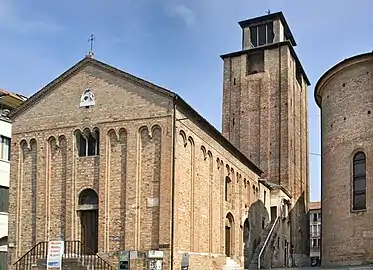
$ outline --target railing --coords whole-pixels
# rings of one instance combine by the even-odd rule
[[[266,239],[265,240],[265,241],[262,247],[258,256],[258,269],[260,269],[261,265],[261,257],[266,247],[273,232],[278,222],[279,222],[280,216],[277,216],[274,222]]]
[[[83,265],[90,266],[94,269],[113,270],[113,267],[106,261],[96,254],[91,249],[84,245],[79,241],[64,241],[64,253],[62,257],[62,263],[67,259],[77,259],[78,262]],[[48,242],[40,242],[36,245],[18,260],[14,264],[16,270],[31,270],[32,266],[37,265],[42,261],[45,261],[42,266],[47,266]]]
[[[48,242],[40,242],[36,245],[25,254],[12,265],[14,265],[16,270],[22,270],[31,269],[32,265],[36,264],[37,260],[46,258],[47,250],[48,246]]]

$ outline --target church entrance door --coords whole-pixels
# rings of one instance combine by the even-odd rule
[[[225,252],[227,257],[230,257],[231,253],[230,251],[231,243],[231,238],[230,240],[231,232],[231,228],[227,226],[225,228]]]
[[[251,260],[250,253],[250,232],[249,221],[247,218],[244,223],[243,237],[244,249],[244,266],[245,268],[249,268],[250,260]]]
[[[97,254],[98,252],[98,197],[96,192],[92,189],[85,189],[80,193],[79,200],[79,206],[81,229],[81,241],[83,245],[83,250],[81,251],[85,254]]]
[[[228,213],[226,217],[225,226],[225,253],[227,257],[232,257],[235,255],[234,234],[234,221],[233,217],[231,213]]]
[[[98,210],[88,210],[84,211],[81,211],[81,235],[82,243],[85,247],[84,253],[87,254],[96,254],[98,251]]]

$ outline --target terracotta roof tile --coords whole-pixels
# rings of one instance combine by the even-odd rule
[[[17,99],[22,100],[23,100],[23,101],[27,99],[28,98],[22,95],[17,94],[4,89],[1,89],[0,87],[0,96],[4,95],[8,95]]]

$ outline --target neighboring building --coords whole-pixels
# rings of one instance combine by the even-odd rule
[[[291,228],[294,263],[298,266],[309,265],[308,230],[309,226],[307,217],[309,197],[308,98],[308,87],[310,83],[294,49],[296,43],[282,12],[243,21],[239,23],[243,30],[242,50],[221,56],[224,61],[223,109],[222,130],[223,135],[245,155],[264,171],[264,177],[277,184],[281,185],[288,190],[292,197]]]
[[[373,165],[370,161],[373,156],[373,131],[372,127],[373,95],[372,87],[373,81],[373,52],[354,56],[338,63],[321,76],[315,88],[315,100],[321,110],[321,118],[322,190],[322,226],[321,261],[323,266],[354,265],[367,264],[373,262],[373,251],[372,247],[373,239],[373,201],[369,196],[369,191],[373,190],[373,182],[371,176],[373,172]]]
[[[310,232],[310,252],[311,266],[319,266],[321,262],[320,259],[321,236],[321,202],[311,202],[309,205],[309,210]]]
[[[8,236],[8,218],[9,196],[9,188],[10,166],[10,154],[11,132],[11,122],[8,116],[9,112],[22,104],[26,99],[25,97],[0,89],[0,252],[7,252]],[[4,258],[0,253],[0,269],[2,269]]]
[[[45,262],[47,249],[44,241],[61,239],[65,241],[65,255],[73,258],[83,252],[85,260],[90,257],[95,259],[87,262],[96,268],[101,267],[97,263],[117,265],[118,250],[131,250],[131,269],[147,269],[144,262],[161,252],[147,252],[155,250],[163,251],[163,269],[180,269],[181,264],[189,264],[192,269],[231,269],[236,266],[252,266],[277,267],[304,264],[303,256],[308,252],[297,242],[302,236],[303,244],[308,241],[308,224],[302,225],[307,220],[308,178],[306,161],[295,167],[289,167],[294,174],[279,177],[269,174],[264,179],[262,170],[240,151],[177,94],[94,59],[90,54],[35,94],[11,114],[12,124],[11,172],[9,230],[10,266]],[[288,39],[289,32],[283,30],[286,24],[281,12],[260,18],[266,23],[273,21],[273,32],[282,57],[300,70],[300,64],[292,58],[294,52]],[[289,149],[297,160],[307,160],[298,152],[300,145],[308,149],[307,141],[298,138],[294,142],[296,152],[291,145],[281,141],[285,146],[283,159],[279,164],[289,163]],[[302,91],[296,87],[292,93],[297,104],[303,104],[306,92],[304,71],[296,76],[303,84]],[[295,133],[305,135],[307,119],[292,117],[293,121],[297,120]],[[271,62],[271,54],[277,59],[270,46],[265,48],[266,60]],[[295,114],[306,114],[305,107],[298,106]],[[277,74],[277,69],[264,72],[269,79],[271,73]],[[274,83],[270,80],[262,83],[268,88]],[[280,72],[291,74],[295,75],[285,67]],[[270,124],[278,119],[270,119]],[[264,151],[260,155],[271,154]],[[293,222],[289,219],[291,213]]]

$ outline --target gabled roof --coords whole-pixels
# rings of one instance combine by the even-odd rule
[[[151,83],[107,64],[87,56],[81,60],[54,80],[33,95],[25,102],[19,107],[15,110],[10,113],[10,118],[14,119],[31,107],[52,91],[59,85],[66,81],[85,67],[89,65],[96,67],[107,72],[123,78],[124,79],[140,86],[159,93],[172,98],[175,94],[169,90],[166,89]]]
[[[271,190],[280,190],[284,192],[289,198],[293,198],[292,197],[290,193],[284,186],[274,183],[270,182],[265,179],[262,179],[258,181],[261,183]]]
[[[112,74],[122,78],[141,87],[158,93],[173,100],[176,105],[188,112],[192,119],[191,120],[198,125],[202,125],[205,131],[218,142],[227,150],[239,160],[259,176],[263,173],[259,168],[226,139],[221,133],[177,94],[167,89],[154,84],[128,73],[102,62],[87,56],[40,90],[33,95],[19,107],[10,113],[9,117],[13,120],[26,111],[61,84],[68,80],[72,76],[88,65],[91,65]]]

